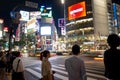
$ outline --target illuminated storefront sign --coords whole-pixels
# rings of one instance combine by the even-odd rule
[[[40,10],[41,12],[41,16],[43,17],[47,17],[51,18],[52,16],[52,8],[50,7],[41,6]]]
[[[114,26],[116,27],[120,26],[118,24],[118,22],[117,9],[116,4],[114,2],[113,7],[114,19]]]
[[[39,11],[33,11],[35,12],[30,12],[30,19],[34,18],[39,19],[41,19],[41,12]]]
[[[24,21],[28,21],[29,19],[29,12],[27,11],[20,11],[21,16],[20,20]]]
[[[73,5],[69,7],[68,8],[68,19],[71,20],[82,17],[86,16],[86,10],[85,1],[78,3]]]
[[[4,27],[3,30],[4,32],[8,32],[8,27]]]
[[[41,29],[41,35],[51,35],[51,26],[42,26]]]

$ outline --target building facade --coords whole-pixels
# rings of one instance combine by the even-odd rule
[[[67,38],[68,38],[66,42],[68,50],[71,49],[72,45],[74,44],[78,44],[82,47],[80,48],[87,49],[96,49],[101,47],[98,45],[107,45],[105,44],[106,42],[106,36],[110,35],[109,34],[109,30],[108,13],[108,6],[107,8],[108,2],[105,0],[86,0],[78,1],[76,0],[76,3],[75,0],[73,4],[67,2],[67,9],[68,13],[67,18],[66,30],[67,34]],[[102,49],[105,47],[101,48]]]

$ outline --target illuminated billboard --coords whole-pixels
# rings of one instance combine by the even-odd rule
[[[68,20],[72,20],[82,17],[86,16],[86,8],[85,1],[78,3],[68,7]]]
[[[28,21],[29,19],[29,12],[27,11],[23,11],[21,10],[20,12],[21,16],[20,20],[24,21]]]
[[[49,7],[41,6],[40,10],[41,12],[41,16],[44,18],[48,17],[46,18],[51,18],[52,16],[52,7]]]
[[[41,29],[41,35],[51,35],[51,26],[42,26]]]
[[[34,18],[39,19],[41,19],[41,12],[39,11],[33,11],[35,12],[30,12],[30,19]]]

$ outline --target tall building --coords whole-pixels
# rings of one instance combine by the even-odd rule
[[[74,1],[72,2],[71,0],[70,2],[66,0],[66,6],[67,4],[66,8],[68,12],[68,14],[66,18],[67,22],[66,26],[67,36],[68,37],[67,42],[67,48],[69,49],[71,48],[73,44],[78,44],[82,47],[80,48],[87,49],[94,49],[100,47],[99,45],[102,44],[103,46],[106,42],[106,36],[108,36],[110,32],[109,32],[108,9],[108,2],[105,0],[82,0],[80,1],[76,0],[76,2]]]

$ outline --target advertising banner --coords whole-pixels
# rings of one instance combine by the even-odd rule
[[[75,19],[86,16],[86,8],[85,1],[78,3],[68,7],[68,20],[72,20]]]

